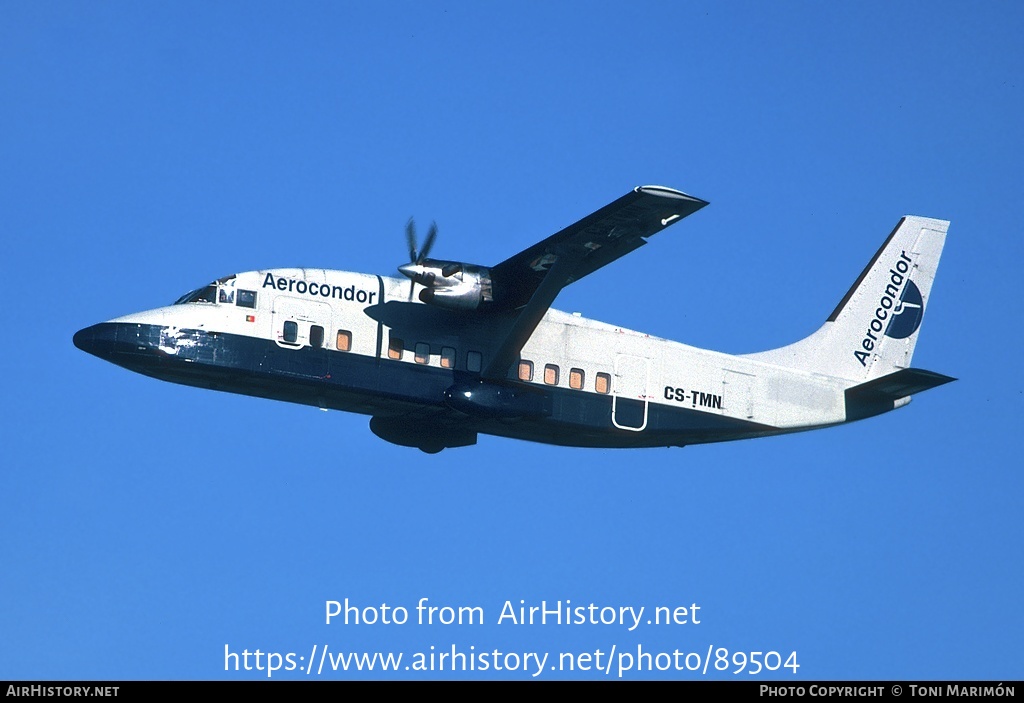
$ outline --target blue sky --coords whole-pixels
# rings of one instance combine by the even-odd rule
[[[1024,634],[1021,494],[1021,306],[1024,11],[1015,3],[764,3],[524,4],[511,8],[475,3],[36,3],[0,7],[0,216],[5,252],[3,470],[0,474],[0,679],[260,679],[266,671],[224,671],[224,648],[310,656],[313,644],[337,652],[547,652],[553,663],[561,652],[796,652],[800,667],[756,679],[1022,679]],[[639,251],[563,291],[554,307],[695,345],[743,354],[803,338],[824,320],[902,214],[953,221],[913,365],[960,378],[891,414],[824,431],[729,444],[635,451],[572,450],[482,436],[479,445],[430,456],[384,443],[368,431],[367,418],[182,387],[145,378],[81,353],[70,341],[77,329],[124,314],[160,306],[217,277],[259,267],[307,266],[391,274],[406,255],[402,229],[410,216],[441,226],[435,256],[492,265],[646,182],[680,188],[712,204]],[[504,602],[607,606],[700,606],[700,625],[498,625]],[[347,599],[363,607],[432,605],[479,606],[484,625],[325,625],[325,601]],[[533,678],[519,671],[324,673],[321,678]],[[704,678],[699,672],[630,672],[622,678]],[[609,678],[596,671],[547,671],[537,678]],[[705,678],[755,678],[711,670]],[[297,670],[273,678],[313,678]]]

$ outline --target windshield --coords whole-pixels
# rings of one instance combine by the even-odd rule
[[[240,289],[236,290],[236,277],[232,275],[217,280],[202,288],[194,290],[182,296],[173,303],[177,305],[195,303],[235,305],[239,307],[256,308],[256,291]]]
[[[217,287],[214,283],[200,289],[194,290],[181,297],[174,303],[175,305],[200,302],[207,303],[216,303],[216,291]]]

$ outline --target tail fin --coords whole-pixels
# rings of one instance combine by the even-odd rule
[[[899,223],[822,327],[809,337],[785,347],[747,356],[763,361],[844,378],[862,383],[909,367],[949,225],[948,221],[906,215]]]

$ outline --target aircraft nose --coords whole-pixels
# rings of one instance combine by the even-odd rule
[[[73,339],[73,343],[79,349],[88,353],[95,353],[96,343],[95,337],[98,325],[94,325],[75,332]]]
[[[79,349],[97,357],[130,368],[134,365],[151,362],[153,358],[160,356],[160,336],[163,328],[158,326],[119,322],[103,322],[80,330],[73,337],[73,342]]]
[[[117,342],[117,326],[109,323],[99,323],[80,330],[73,336],[73,342],[75,346],[83,351],[101,358],[106,358],[115,350]]]

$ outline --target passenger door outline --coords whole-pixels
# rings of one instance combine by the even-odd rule
[[[648,388],[650,368],[650,360],[644,357],[621,354],[616,357],[614,368],[612,391],[612,424],[619,429],[638,432],[643,431],[647,426],[649,405]]]

